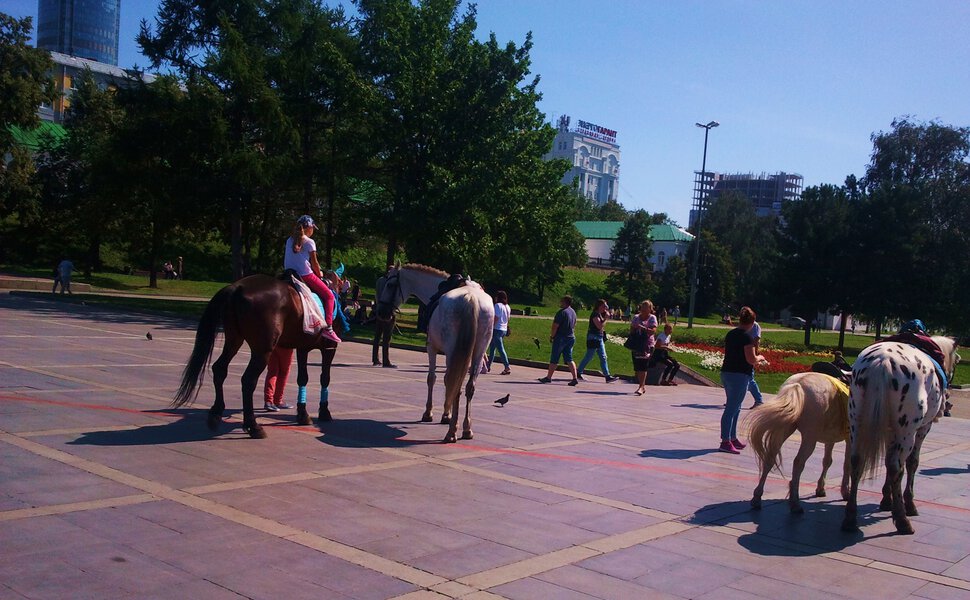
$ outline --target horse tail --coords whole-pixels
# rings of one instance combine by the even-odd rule
[[[453,360],[461,367],[460,373],[468,372],[474,359],[482,357],[474,357],[476,343],[478,324],[479,307],[478,303],[472,294],[467,292],[462,295],[462,306],[459,318],[459,326],[455,340]]]
[[[759,468],[763,468],[766,463],[783,474],[781,449],[783,444],[795,430],[804,408],[805,402],[804,388],[796,381],[785,383],[779,391],[774,400],[763,405],[750,413],[746,421],[749,432],[750,444],[758,460]]]
[[[194,401],[198,393],[199,388],[204,379],[205,368],[209,363],[218,331],[223,322],[226,306],[232,292],[233,286],[226,286],[218,292],[209,302],[201,318],[197,330],[193,350],[182,375],[181,382],[172,403],[172,407],[179,407]]]
[[[874,476],[881,457],[885,456],[892,418],[886,387],[887,382],[894,376],[889,359],[877,358],[868,364],[868,373],[854,375],[850,393],[850,409],[851,453],[858,458],[858,469],[863,478]]]

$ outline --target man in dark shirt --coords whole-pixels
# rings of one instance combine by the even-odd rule
[[[542,383],[551,383],[553,374],[556,370],[560,356],[569,368],[572,378],[568,385],[574,386],[578,384],[576,364],[573,360],[572,352],[575,341],[574,331],[577,318],[575,311],[571,307],[572,300],[571,296],[563,296],[560,301],[560,309],[556,314],[553,321],[550,338],[552,349],[549,367],[546,376],[538,380]]]

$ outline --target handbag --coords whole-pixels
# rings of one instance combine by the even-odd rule
[[[624,347],[633,351],[642,351],[644,340],[644,333],[638,328],[632,331],[624,343]]]

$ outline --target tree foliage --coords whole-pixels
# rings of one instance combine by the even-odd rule
[[[37,187],[31,182],[33,175],[33,165],[25,148],[15,148],[11,127],[32,130],[38,126],[37,107],[44,103],[52,103],[56,94],[54,83],[50,75],[53,63],[48,52],[28,45],[32,24],[32,18],[17,19],[0,12],[0,157],[12,156],[12,161],[8,166],[5,160],[0,160],[0,217],[7,215],[12,211],[31,212],[31,207],[38,193]]]
[[[652,278],[652,266],[650,260],[653,253],[650,232],[650,215],[642,209],[631,214],[617,233],[617,238],[611,250],[611,263],[624,265],[609,275],[606,282],[607,287],[613,295],[626,298],[628,305],[634,306],[643,300],[654,296],[658,288]]]

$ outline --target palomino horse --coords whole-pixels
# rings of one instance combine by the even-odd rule
[[[914,502],[913,485],[919,462],[920,448],[933,423],[941,416],[946,398],[946,384],[941,378],[951,379],[958,357],[955,339],[934,335],[933,340],[943,352],[944,362],[939,373],[937,366],[924,352],[909,344],[892,341],[875,343],[864,350],[854,363],[849,405],[851,486],[842,527],[844,531],[857,531],[857,497],[859,480],[874,473],[880,457],[885,456],[887,478],[882,490],[881,510],[891,509],[893,521],[899,534],[911,534],[915,532],[908,517],[919,515]],[[901,488],[904,462],[907,476],[905,491]]]
[[[807,460],[813,453],[818,442],[824,443],[823,469],[815,490],[815,497],[825,497],[825,478],[831,464],[834,445],[848,438],[848,387],[831,376],[815,372],[796,374],[787,379],[774,399],[750,413],[746,420],[751,446],[757,456],[761,477],[751,500],[752,508],[758,510],[762,505],[761,500],[767,476],[774,467],[781,471],[781,448],[785,441],[797,430],[801,437],[801,444],[793,461],[788,500],[790,511],[796,515],[804,512],[799,500],[799,481]],[[844,500],[848,497],[848,479],[847,456],[840,491]]]
[[[242,378],[244,429],[253,438],[266,438],[266,433],[256,420],[253,408],[253,392],[275,346],[296,349],[298,365],[298,423],[305,426],[312,423],[306,409],[306,386],[308,382],[307,358],[310,350],[318,348],[322,352],[321,390],[318,420],[331,421],[328,405],[328,390],[331,366],[337,343],[318,334],[308,334],[303,331],[303,307],[300,295],[289,281],[264,275],[252,275],[223,288],[210,300],[199,323],[192,353],[184,370],[180,386],[173,401],[175,407],[194,401],[211,355],[219,328],[224,329],[224,345],[222,353],[212,365],[215,400],[209,411],[207,422],[210,429],[216,430],[221,420],[225,406],[223,388],[229,365],[243,343],[249,343],[251,358]]]
[[[456,442],[457,416],[457,400],[466,370],[471,373],[466,390],[466,415],[463,430],[463,439],[472,439],[468,408],[477,378],[479,361],[490,341],[494,318],[494,305],[477,283],[469,282],[466,286],[453,290],[442,296],[428,326],[428,340],[429,368],[427,379],[428,390],[426,408],[421,420],[428,423],[433,420],[433,389],[436,378],[437,352],[446,354],[446,396],[441,423],[451,425],[444,442]],[[411,295],[415,295],[426,304],[437,291],[440,284],[449,278],[448,273],[424,265],[408,264],[394,266],[388,274],[377,308],[379,317],[387,317]],[[469,364],[463,364],[466,356],[473,348],[478,353],[468,355]]]
[[[429,362],[428,383],[428,397],[423,421],[432,421],[432,392],[436,377],[437,353],[446,355],[445,394],[442,423],[448,422],[449,428],[443,442],[456,443],[457,424],[459,409],[459,397],[466,370],[470,376],[464,390],[466,401],[462,439],[472,439],[470,407],[477,379],[481,371],[481,360],[491,340],[494,321],[494,305],[490,296],[475,282],[468,280],[464,286],[454,289],[442,296],[429,324],[427,349]]]

